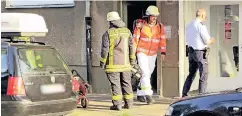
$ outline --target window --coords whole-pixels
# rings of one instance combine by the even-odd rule
[[[33,48],[19,48],[18,51],[20,63],[20,65],[22,73],[33,73],[37,72],[52,73],[67,73],[67,69],[68,70],[66,65],[63,61],[60,56],[55,49],[44,47],[35,47]]]
[[[23,0],[25,1],[21,0],[6,0],[6,8],[41,8],[56,7],[73,7],[74,5],[74,0]]]
[[[7,50],[6,49],[2,49],[1,52],[1,74],[3,78],[6,73],[7,73],[8,69],[8,61]]]
[[[8,73],[8,67],[9,69],[8,64],[8,60],[7,49],[1,49],[1,94],[6,94],[7,90],[8,76],[9,76]]]

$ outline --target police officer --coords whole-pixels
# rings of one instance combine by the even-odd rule
[[[196,13],[196,19],[191,22],[191,23],[187,25],[186,30],[186,41],[189,48],[188,47],[189,54],[188,52],[189,64],[189,75],[188,75],[183,88],[183,97],[187,96],[187,94],[190,89],[192,83],[196,75],[197,70],[199,69],[200,74],[199,85],[199,93],[204,93],[206,89],[207,84],[208,72],[207,50],[209,45],[214,43],[214,38],[211,38],[208,32],[206,27],[203,23],[206,19],[206,11],[203,9],[198,9]]]
[[[133,46],[131,33],[129,29],[125,27],[125,23],[120,18],[118,13],[113,11],[114,12],[109,12],[107,15],[107,21],[109,21],[110,26],[103,36],[102,41],[101,55],[101,59],[100,64],[102,68],[104,68],[108,78],[111,84],[112,94],[112,98],[113,106],[110,107],[111,110],[121,110],[123,106],[121,106],[123,98],[124,96],[124,100],[125,104],[123,108],[128,109],[132,107],[133,103],[133,94],[131,82],[131,64],[135,63],[135,52]]]

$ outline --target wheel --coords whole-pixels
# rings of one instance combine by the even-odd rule
[[[88,106],[88,100],[89,99],[85,98],[81,100],[81,105],[83,108],[87,108]]]

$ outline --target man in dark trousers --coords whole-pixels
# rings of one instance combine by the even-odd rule
[[[191,23],[187,25],[186,30],[186,40],[188,48],[189,54],[188,52],[189,64],[189,75],[188,75],[183,88],[183,93],[182,97],[185,97],[189,91],[192,83],[196,75],[197,70],[199,69],[200,74],[199,85],[199,93],[204,93],[206,90],[208,74],[208,60],[207,56],[208,52],[208,47],[209,45],[214,43],[214,38],[211,38],[207,30],[207,28],[203,23],[206,19],[206,11],[203,9],[198,9],[196,13],[196,19],[194,19]]]
[[[107,20],[110,24],[110,28],[105,32],[102,39],[101,58],[100,64],[103,69],[104,69],[111,84],[112,94],[112,98],[113,106],[110,107],[111,110],[121,110],[122,108],[122,102],[124,96],[125,105],[123,107],[123,108],[128,109],[132,107],[133,103],[133,92],[131,82],[131,65],[135,63],[135,51],[133,47],[132,36],[132,35],[129,29],[125,27],[125,23],[122,21],[117,12],[109,12],[107,15]]]

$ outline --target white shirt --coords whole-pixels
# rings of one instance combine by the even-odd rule
[[[194,20],[190,23],[187,25],[186,30],[186,39],[187,45],[193,48],[193,49],[200,50],[204,50],[207,45],[208,45],[207,43],[210,38],[211,38],[207,30],[207,27],[204,25],[203,25],[201,20],[197,19]]]

